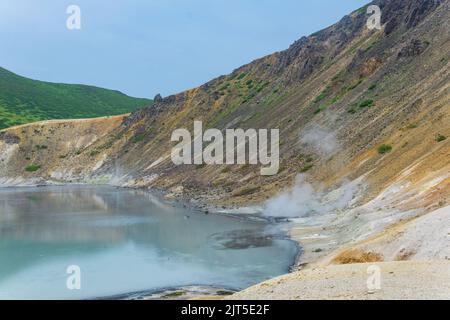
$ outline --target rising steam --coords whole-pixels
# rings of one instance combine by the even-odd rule
[[[311,148],[319,155],[323,157],[327,156],[331,156],[336,153],[339,149],[339,143],[335,133],[331,130],[319,125],[315,124],[314,125],[302,131],[300,135],[300,142],[307,145]]]
[[[307,182],[305,175],[297,175],[295,186],[290,190],[280,194],[267,202],[263,213],[265,216],[280,217],[304,217],[316,214],[325,214],[344,209],[349,206],[356,195],[361,186],[359,181],[346,182],[340,187],[334,190],[329,191],[323,190],[319,187],[314,187],[311,183]]]
[[[338,188],[334,190],[325,190],[319,185],[315,186],[311,183],[307,181],[307,175],[297,175],[294,187],[290,190],[282,193],[266,202],[263,214],[267,216],[284,217],[304,217],[316,214],[325,214],[344,209],[349,206],[356,195],[361,186],[359,181],[350,182],[346,181]],[[301,132],[299,142],[322,158],[327,158],[335,154],[340,148],[340,144],[334,131],[318,124],[312,124]]]

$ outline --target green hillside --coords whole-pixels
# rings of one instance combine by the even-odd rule
[[[148,99],[136,98],[130,97],[120,92],[91,86],[83,85],[62,84],[45,82],[34,80],[19,76],[0,67],[0,129],[12,126],[41,120],[56,119],[64,119],[87,118],[121,114],[133,111],[141,107],[147,106],[153,102]]]

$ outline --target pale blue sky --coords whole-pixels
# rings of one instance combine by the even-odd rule
[[[300,0],[70,0],[0,0],[0,66],[27,77],[46,81],[89,84],[119,90],[130,95],[152,98],[156,93],[167,95],[197,86],[220,75],[229,73],[234,69],[255,59],[271,53],[285,49],[293,42],[302,36],[310,34],[332,24],[345,15],[369,2],[369,0],[316,0],[312,1]],[[66,28],[66,8],[71,4],[79,5],[82,12],[82,30],[70,31]]]

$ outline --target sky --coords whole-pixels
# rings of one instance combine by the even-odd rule
[[[260,57],[288,48],[291,43],[303,36],[311,34],[336,22],[345,15],[369,2],[369,0],[316,0],[312,1],[300,0],[70,0],[0,0],[0,66],[18,74],[43,81],[88,84],[121,91],[132,96],[151,98],[158,93],[165,96],[198,86],[218,76],[229,73],[240,66]],[[70,15],[66,12],[69,5],[77,5],[81,10],[81,30],[69,30],[65,24]]]

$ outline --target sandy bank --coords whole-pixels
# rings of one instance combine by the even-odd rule
[[[409,261],[401,262],[385,262],[342,265],[333,265],[307,269],[276,278],[247,289],[228,298],[234,300],[246,299],[255,300],[281,300],[340,299],[362,299],[366,300],[387,299],[401,300],[410,299],[450,299],[450,261],[431,261],[427,262]],[[377,265],[381,271],[381,289],[372,291],[367,289],[368,267]]]
[[[404,211],[392,210],[374,210],[373,206],[355,208],[341,213],[294,220],[291,229],[291,236],[302,245],[304,252],[299,261],[300,270],[260,284],[233,295],[230,299],[269,299],[403,299],[450,299],[450,206],[439,208],[430,212],[425,212],[418,210]],[[369,276],[368,270],[369,266],[378,266],[381,272],[381,290],[369,290],[367,284]]]

